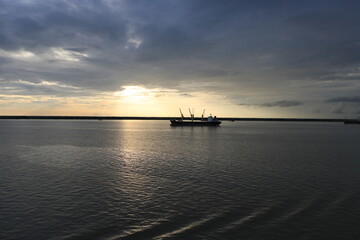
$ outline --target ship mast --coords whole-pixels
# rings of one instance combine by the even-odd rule
[[[179,108],[181,114],[181,118],[182,122],[184,118],[183,112],[182,114],[181,108]]]
[[[193,110],[193,114],[190,109],[189,107],[188,109],[191,117],[192,123],[194,119],[194,108]]]
[[[201,121],[204,121],[203,118],[204,117],[205,109],[204,109],[202,114]]]

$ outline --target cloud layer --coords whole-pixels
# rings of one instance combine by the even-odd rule
[[[293,2],[276,0],[264,1],[225,1],[201,0],[189,1],[105,0],[101,1],[83,0],[76,1],[56,0],[42,1],[30,0],[12,1],[0,0],[0,95],[73,97],[105,95],[121,90],[125,86],[139,86],[150,89],[171,89],[177,92],[177,96],[185,98],[207,96],[221,99],[235,109],[248,106],[279,107],[285,112],[292,108],[304,117],[311,113],[315,104],[325,116],[331,116],[333,107],[340,102],[352,102],[346,109],[353,113],[359,102],[357,95],[360,89],[360,33],[357,28],[360,23],[359,6],[358,1],[309,1]],[[299,99],[294,101],[278,99]]]
[[[286,100],[282,100],[282,101],[271,102],[267,103],[255,104],[240,104],[238,105],[247,106],[265,107],[280,107],[284,108],[285,107],[291,107],[303,105],[303,103],[299,101]]]

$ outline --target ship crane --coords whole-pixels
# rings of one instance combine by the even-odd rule
[[[203,118],[204,117],[205,109],[204,109],[202,114],[201,121],[204,121]]]
[[[181,115],[181,120],[183,121],[184,120],[184,116],[181,110],[181,108],[179,108]]]
[[[192,123],[194,120],[194,108],[193,110],[193,114],[190,109],[189,107],[189,112],[191,117]]]

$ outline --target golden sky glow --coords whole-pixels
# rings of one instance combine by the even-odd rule
[[[224,117],[263,117],[264,115],[274,117],[281,117],[281,111],[274,111],[274,109],[264,109],[235,106],[224,96],[209,93],[197,92],[193,92],[192,95],[181,95],[177,90],[157,88],[152,89],[141,86],[123,86],[120,91],[99,93],[88,97],[78,97],[34,96],[4,95],[0,95],[0,111],[5,115],[79,115],[104,116],[179,116],[179,108],[183,108],[183,113],[188,116],[188,108],[195,109],[195,116],[201,116],[203,109],[207,109],[205,115],[211,114]],[[57,84],[44,81],[39,83],[40,85],[57,86]],[[299,117],[293,113],[292,117]]]

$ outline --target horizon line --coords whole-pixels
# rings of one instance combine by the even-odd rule
[[[17,119],[34,119],[42,120],[40,119],[49,120],[164,120],[181,119],[181,117],[150,117],[128,116],[61,116],[57,115],[51,116],[52,115],[47,116],[31,115],[0,115],[0,119],[12,119],[16,120]],[[220,117],[219,120],[226,121],[289,121],[293,122],[297,121],[306,122],[343,122],[350,119],[346,118],[259,118],[237,117]],[[201,120],[201,117],[194,117],[193,120]],[[191,117],[184,117],[183,119],[187,120],[191,120]]]

